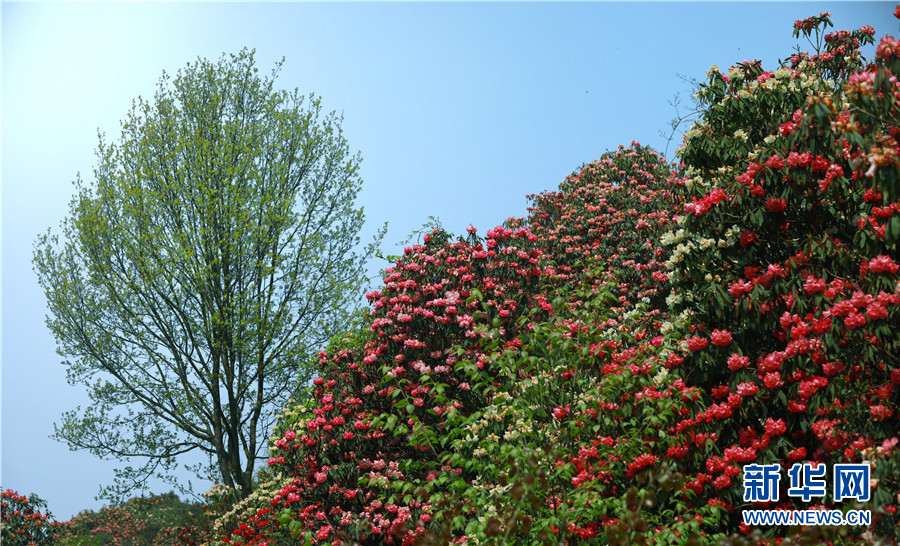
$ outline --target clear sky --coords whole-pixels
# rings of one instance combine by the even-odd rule
[[[198,57],[213,58],[248,47],[257,49],[257,63],[264,74],[281,57],[287,58],[277,85],[321,95],[326,108],[344,112],[344,130],[352,149],[361,151],[368,233],[388,220],[385,253],[399,253],[396,244],[434,215],[453,233],[462,233],[470,222],[483,233],[508,217],[526,214],[526,195],[555,188],[566,175],[610,149],[636,140],[663,150],[667,141],[659,134],[677,113],[669,103],[679,92],[686,100],[691,91],[680,76],[702,79],[712,63],[724,68],[746,59],[760,58],[768,68],[791,54],[798,43],[791,36],[793,20],[830,10],[837,29],[852,29],[867,24],[876,28],[876,38],[899,31],[891,3],[772,2],[768,3],[340,3],[2,3],[2,432],[0,485],[45,498],[56,518],[65,519],[83,509],[96,508],[99,484],[110,484],[115,463],[74,451],[48,438],[62,412],[88,402],[83,386],[68,386],[53,339],[44,325],[45,301],[31,266],[32,245],[38,233],[57,227],[66,214],[77,171],[90,181],[98,130],[115,137],[134,97],[150,97],[163,70],[171,74]]]

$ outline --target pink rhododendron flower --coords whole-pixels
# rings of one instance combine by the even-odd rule
[[[876,49],[876,58],[887,61],[893,58],[900,57],[900,42],[892,36],[884,36],[880,42]]]

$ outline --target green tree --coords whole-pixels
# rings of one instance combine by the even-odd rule
[[[208,464],[184,465],[200,476],[220,475],[222,482],[246,495],[251,491],[254,466],[266,444],[268,430],[303,376],[302,364],[340,330],[355,306],[365,278],[365,263],[385,231],[360,252],[359,236],[365,215],[354,203],[360,188],[359,155],[351,155],[341,129],[342,116],[323,112],[319,97],[274,89],[281,62],[266,79],[258,75],[252,51],[245,50],[215,62],[199,59],[178,72],[174,79],[163,74],[152,102],[139,98],[124,121],[118,143],[100,138],[93,184],[76,177],[76,192],[59,236],[49,230],[35,242],[34,266],[49,303],[48,325],[65,360],[70,384],[88,384],[92,405],[65,413],[53,437],[102,457],[142,462],[117,471],[115,485],[104,488],[104,497],[122,500],[154,475],[169,480],[180,455],[198,450],[208,456]]]

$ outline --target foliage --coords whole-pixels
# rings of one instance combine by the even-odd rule
[[[364,212],[353,204],[361,185],[358,156],[350,155],[338,115],[322,113],[320,99],[274,89],[279,64],[268,79],[257,76],[253,53],[246,50],[214,63],[201,59],[178,72],[173,81],[164,74],[152,103],[139,98],[123,124],[119,142],[100,140],[94,184],[78,182],[61,240],[48,232],[37,240],[33,262],[50,307],[49,325],[66,360],[70,383],[90,384],[91,407],[66,413],[54,436],[74,448],[121,460],[144,459],[142,468],[122,468],[104,494],[120,501],[153,474],[166,479],[181,455],[194,450],[207,455],[211,464],[192,468],[201,478],[216,474],[241,496],[251,492],[254,467],[276,415],[306,373],[301,368],[326,341],[342,329],[365,278],[364,263],[374,246],[356,254]]]

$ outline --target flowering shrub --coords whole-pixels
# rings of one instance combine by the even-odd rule
[[[182,524],[198,507],[180,501],[174,493],[167,494],[132,498],[119,507],[104,507],[97,511],[89,510],[83,511],[69,521],[61,523],[53,522],[49,524],[54,530],[52,537],[45,536],[35,542],[39,544],[54,543],[83,546],[108,545],[136,545],[159,546],[173,543],[172,534],[173,529]]]
[[[676,337],[681,336],[679,376],[704,395],[702,409],[682,418],[675,430],[688,436],[707,435],[715,442],[691,442],[682,464],[699,497],[716,498],[729,507],[742,506],[742,488],[718,482],[745,463],[872,462],[878,520],[874,529],[852,528],[852,533],[880,533],[897,537],[895,510],[898,503],[897,405],[900,283],[895,260],[900,232],[900,167],[897,141],[900,106],[891,38],[883,39],[874,64],[864,65],[858,47],[873,42],[871,27],[823,34],[830,21],[827,13],[795,23],[795,35],[822,36],[815,54],[796,53],[773,71],[765,71],[758,61],[744,62],[723,73],[714,67],[698,94],[706,109],[679,152],[684,164],[681,174],[691,202],[666,240],[671,251],[668,264]],[[808,505],[781,492],[777,508],[804,508]],[[741,509],[732,508],[726,530],[739,527]]]
[[[634,141],[632,146],[609,153],[569,176],[556,192],[546,192],[532,197],[534,205],[527,220],[531,229],[540,239],[545,255],[551,257],[562,283],[573,281],[588,260],[600,260],[602,266],[594,280],[595,286],[615,283],[620,313],[645,297],[651,309],[663,309],[667,292],[667,275],[664,265],[665,250],[658,237],[673,222],[682,201],[680,180],[671,176],[670,167],[660,155]]]
[[[98,544],[127,545],[139,543],[138,537],[142,535],[146,528],[146,524],[129,511],[119,507],[104,507],[97,511],[84,511],[73,517],[69,524],[69,535],[63,538],[63,544]],[[148,544],[148,542],[141,541],[140,543]]]
[[[536,317],[550,315],[553,306],[536,289],[541,279],[551,273],[541,265],[541,250],[532,244],[537,238],[523,227],[491,229],[483,242],[472,229],[467,241],[450,242],[448,235],[437,231],[425,237],[425,244],[408,248],[386,279],[382,290],[368,294],[375,311],[364,344],[321,355],[323,377],[315,380],[314,405],[295,407],[279,428],[269,466],[289,479],[254,519],[234,528],[224,542],[260,543],[280,533],[306,536],[310,540],[331,540],[339,536],[392,542],[397,534],[408,543],[425,530],[414,522],[429,519],[435,505],[412,494],[412,484],[463,471],[441,461],[437,435],[456,414],[468,414],[485,405],[484,386],[493,382],[491,352],[494,347],[516,342],[515,335],[523,326],[516,319],[533,308]],[[497,328],[493,339],[480,335],[486,327]],[[384,489],[394,487],[395,494],[385,497]]]
[[[526,218],[512,218],[480,238],[474,228],[458,242],[438,229],[413,246],[386,273],[383,288],[367,295],[372,306],[365,331],[355,332],[320,354],[321,376],[315,380],[312,398],[287,409],[271,440],[271,481],[216,523],[219,544],[270,544],[293,541],[339,544],[498,544],[682,542],[693,536],[712,543],[743,531],[741,468],[746,463],[872,462],[875,520],[872,526],[841,529],[848,541],[898,537],[896,512],[900,455],[897,449],[900,262],[900,162],[897,143],[899,107],[897,41],[883,38],[873,64],[865,65],[858,48],[873,41],[871,28],[824,33],[830,18],[824,14],[796,23],[794,33],[811,39],[816,53],[797,52],[773,72],[746,61],[724,73],[714,68],[698,94],[705,108],[698,124],[687,132],[677,173],[656,153],[636,143],[607,154],[567,178],[557,191],[536,195]],[[815,529],[811,541],[840,540],[836,529]],[[769,508],[808,507],[783,493]],[[756,529],[753,542],[788,532],[789,528]]]
[[[272,468],[289,477],[268,503],[246,506],[245,520],[224,525],[223,543],[260,543],[291,533],[315,541],[347,540],[409,543],[442,530],[452,537],[491,536],[496,516],[508,508],[489,503],[495,478],[506,480],[508,460],[524,468],[530,463],[557,470],[537,480],[543,489],[521,485],[514,500],[565,498],[572,484],[584,485],[571,508],[557,499],[518,513],[536,533],[593,536],[606,532],[593,522],[599,513],[610,526],[636,495],[623,485],[607,489],[607,504],[590,503],[598,489],[620,481],[636,485],[671,446],[659,441],[688,395],[664,382],[668,372],[658,335],[662,311],[649,306],[665,284],[661,246],[646,243],[657,239],[674,215],[659,213],[674,201],[668,165],[657,154],[635,143],[587,166],[554,193],[537,196],[531,216],[489,231],[482,242],[471,229],[468,240],[452,243],[444,232],[431,233],[422,245],[407,249],[381,291],[369,294],[374,306],[370,335],[322,357],[323,376],[315,381],[315,403],[289,408],[273,441]],[[552,214],[581,219],[596,226],[588,235],[558,229]],[[595,420],[589,434],[571,434],[572,420]],[[594,263],[600,246],[618,248],[602,265]],[[652,421],[657,437],[648,439],[639,424],[644,415]],[[559,369],[546,368],[546,350],[555,355]],[[616,233],[631,239],[635,230],[643,230],[646,238],[616,241]],[[456,499],[466,499],[468,507],[456,518]],[[675,480],[668,470],[661,474],[670,491]],[[547,436],[522,435],[530,427],[547,432]],[[700,532],[695,522],[685,522],[684,533]],[[485,416],[500,416],[497,423],[485,424]],[[498,452],[497,432],[507,440]],[[627,526],[615,526],[615,532],[628,533]],[[706,510],[713,520],[719,507]],[[506,519],[499,527],[509,532]]]
[[[60,529],[63,525],[54,521],[45,501],[33,494],[28,497],[19,494],[11,489],[0,491],[0,524],[2,543],[9,546],[55,544],[59,538]]]

